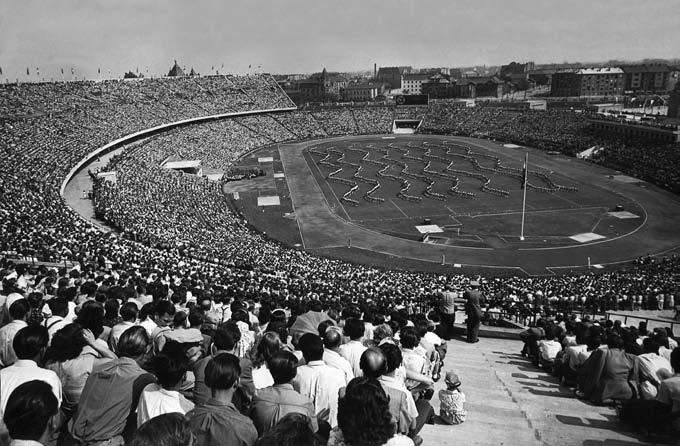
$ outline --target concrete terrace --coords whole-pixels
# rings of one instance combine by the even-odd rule
[[[462,384],[461,389],[466,393],[468,416],[466,422],[456,426],[440,425],[426,425],[421,433],[425,445],[539,445],[554,446],[571,445],[595,446],[667,445],[680,444],[679,440],[663,437],[645,437],[619,422],[614,409],[590,404],[575,398],[571,390],[559,386],[556,379],[537,368],[519,354],[523,344],[518,340],[481,338],[479,343],[469,344],[457,339],[449,342],[444,370],[454,370],[460,377]],[[437,416],[439,411],[438,391],[445,387],[443,378],[437,383],[432,401]]]

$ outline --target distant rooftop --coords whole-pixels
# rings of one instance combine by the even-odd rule
[[[597,67],[593,68],[584,68],[577,70],[578,74],[586,75],[593,74],[622,74],[625,72],[621,68],[617,67]]]

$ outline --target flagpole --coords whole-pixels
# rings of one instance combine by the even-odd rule
[[[525,155],[524,171],[523,180],[523,197],[522,210],[521,229],[520,240],[523,241],[524,239],[524,229],[525,219],[526,197],[527,184],[528,170],[528,151]]]

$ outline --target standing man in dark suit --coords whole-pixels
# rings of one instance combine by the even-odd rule
[[[469,285],[471,289],[466,290],[463,297],[466,299],[465,307],[467,318],[467,343],[474,343],[478,342],[478,334],[482,316],[482,311],[481,306],[484,302],[484,297],[479,290],[479,282],[476,280],[472,280]]]
[[[441,322],[443,328],[442,332],[444,340],[450,340],[453,336],[455,320],[455,310],[456,312],[455,299],[458,294],[451,286],[447,285],[444,290],[440,294],[439,310],[440,314]]]

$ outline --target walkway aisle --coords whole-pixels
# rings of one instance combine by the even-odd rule
[[[574,445],[593,446],[638,445],[655,444],[644,442],[642,437],[619,423],[614,410],[607,407],[594,406],[575,398],[569,390],[558,385],[557,380],[532,365],[518,353],[523,345],[519,340],[481,338],[477,344],[468,344],[457,339],[449,342],[444,370],[453,370],[459,375],[467,400],[468,417],[466,422],[457,426],[440,425],[426,425],[421,434],[425,445],[506,445],[511,446],[546,445],[551,446]],[[445,387],[443,377],[436,385],[435,395],[432,400],[437,416],[439,412],[438,391]],[[663,444],[673,444],[670,439],[664,439]]]

